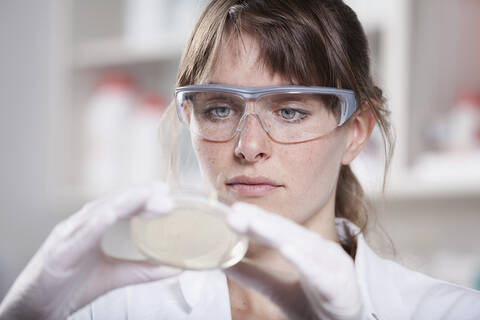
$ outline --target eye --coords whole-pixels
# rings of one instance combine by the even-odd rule
[[[300,120],[306,117],[306,113],[299,110],[294,109],[290,108],[284,108],[277,111],[280,117],[285,120],[292,121]]]
[[[232,109],[228,107],[225,107],[221,106],[219,107],[212,107],[207,110],[207,114],[212,117],[221,118],[219,119],[224,119],[228,117],[232,114]]]
[[[225,118],[229,116],[232,110],[226,107],[217,107],[210,111],[214,114],[214,115],[220,118]]]

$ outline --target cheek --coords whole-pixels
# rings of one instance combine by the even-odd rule
[[[283,167],[287,169],[290,173],[288,182],[291,188],[292,196],[305,199],[304,205],[310,208],[306,211],[316,210],[325,204],[336,185],[338,173],[340,168],[342,155],[342,149],[338,146],[344,145],[339,141],[334,139],[330,140],[324,139],[303,144],[300,144],[291,149],[290,152],[285,152],[282,156],[284,163]]]
[[[289,163],[296,168],[297,172],[300,171],[311,178],[315,177],[308,173],[315,172],[319,173],[324,171],[331,172],[332,167],[336,167],[340,164],[341,154],[339,146],[340,144],[336,142],[333,140],[319,140],[308,143],[298,145],[282,155],[282,158],[289,158]]]
[[[200,138],[195,137],[191,140],[198,160],[202,175],[209,180],[210,183],[214,183],[216,179],[226,165],[227,157],[232,154],[231,147],[226,143],[215,143],[206,141]]]

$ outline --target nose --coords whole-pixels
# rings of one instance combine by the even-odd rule
[[[270,138],[263,128],[257,116],[249,113],[246,117],[238,135],[237,142],[234,153],[237,158],[250,163],[258,162],[267,159],[271,156],[272,147]]]

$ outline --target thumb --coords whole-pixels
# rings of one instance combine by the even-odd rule
[[[184,271],[178,268],[162,265],[148,261],[133,261],[115,258],[111,258],[109,270],[112,284],[116,287],[119,287],[136,284],[159,280],[179,275]]]
[[[147,261],[132,261],[114,258],[106,256],[104,260],[90,272],[90,276],[88,280],[84,281],[84,285],[81,291],[71,303],[70,310],[75,311],[88,304],[98,297],[112,290],[126,286],[159,280],[179,275],[183,270],[172,267],[160,265]]]

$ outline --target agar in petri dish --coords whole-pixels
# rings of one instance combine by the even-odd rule
[[[131,219],[130,226],[131,237],[139,251],[149,258],[157,262],[185,269],[198,270],[217,268],[227,268],[239,262],[244,256],[248,247],[248,241],[246,237],[237,234],[229,228],[225,221],[226,216],[229,211],[229,207],[215,200],[204,197],[181,194],[174,196],[174,208],[167,216],[151,218],[137,216]]]

